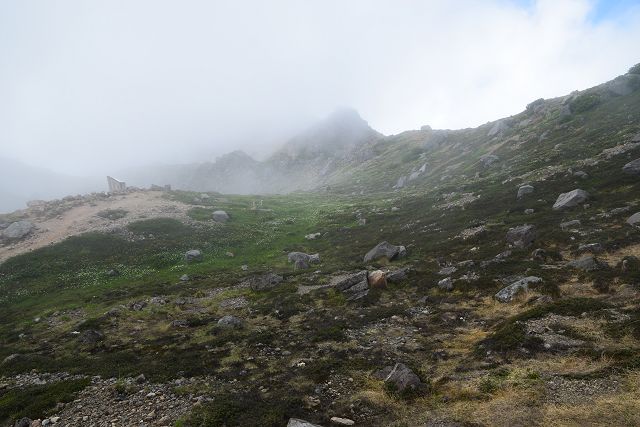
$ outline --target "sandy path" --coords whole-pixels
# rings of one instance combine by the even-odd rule
[[[0,246],[0,263],[11,257],[61,241],[68,237],[90,231],[101,231],[108,232],[125,226],[131,222],[146,218],[161,217],[169,217],[186,221],[190,220],[185,213],[191,207],[182,203],[168,200],[162,198],[163,192],[141,191],[124,195],[114,196],[108,199],[89,202],[79,206],[73,207],[63,213],[58,217],[39,222],[35,219],[32,220],[38,229],[26,239],[7,246]],[[125,217],[114,221],[97,216],[98,213],[107,209],[122,209],[128,212]]]

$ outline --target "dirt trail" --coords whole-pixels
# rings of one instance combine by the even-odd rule
[[[38,222],[36,218],[32,220],[38,229],[25,239],[7,246],[0,246],[0,263],[11,257],[62,241],[68,237],[90,231],[100,231],[107,232],[124,227],[131,222],[147,218],[160,217],[169,217],[186,221],[190,220],[185,213],[191,207],[182,203],[164,199],[161,192],[141,191],[122,195],[114,196],[108,199],[92,201],[79,206],[72,207],[58,217]],[[128,214],[123,218],[115,220],[105,219],[96,214],[107,209],[124,209]]]

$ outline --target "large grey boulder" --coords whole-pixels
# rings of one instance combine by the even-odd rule
[[[343,275],[335,277],[331,280],[329,286],[331,286],[342,292],[347,298],[347,300],[354,300],[359,299],[367,295],[369,291],[368,274],[366,270],[364,270],[356,273]]]
[[[553,206],[553,210],[559,210],[574,207],[582,203],[587,200],[591,196],[585,191],[580,189],[576,189],[569,192],[560,194],[557,199]]]
[[[524,248],[530,246],[535,240],[537,235],[536,231],[535,226],[526,224],[509,229],[506,235],[506,239],[507,243],[519,248]]]
[[[517,194],[517,199],[520,199],[526,195],[534,192],[534,187],[530,185],[524,185],[520,187],[519,188]]]
[[[588,255],[567,263],[567,266],[577,269],[589,272],[602,269],[605,269],[609,267],[607,263],[599,260],[595,257],[591,255]]]
[[[402,363],[396,363],[395,365],[386,367],[374,375],[378,378],[381,379],[386,383],[392,385],[395,390],[401,393],[408,391],[420,389],[422,383],[420,379],[412,370]]]
[[[309,422],[304,420],[293,418],[290,418],[286,427],[322,427],[322,426],[315,424]]]
[[[529,285],[537,284],[542,282],[542,279],[539,277],[533,276],[529,276],[515,282],[504,288],[495,294],[495,299],[503,303],[511,302],[515,296],[522,292],[525,292],[529,290]]]
[[[190,250],[185,253],[185,261],[189,263],[190,262],[197,262],[202,261],[202,255],[201,251],[197,250],[193,249],[195,250]]]
[[[406,248],[403,246],[399,246],[393,245],[385,241],[383,241],[377,245],[367,253],[364,257],[364,262],[369,262],[381,259],[386,258],[391,261],[395,259],[404,257],[406,254]]]
[[[639,158],[628,163],[623,166],[623,172],[632,175],[640,175],[640,158]]]
[[[33,230],[34,226],[32,222],[25,220],[13,222],[3,231],[3,237],[7,238],[12,240],[21,239],[28,235]]]
[[[255,276],[250,277],[246,279],[241,283],[244,285],[248,285],[252,290],[256,291],[260,291],[274,288],[278,285],[283,281],[283,276],[278,275],[274,273],[266,273],[266,274]]]
[[[638,212],[629,217],[626,222],[630,225],[635,226],[640,226],[640,212]]]
[[[219,319],[217,323],[218,327],[225,329],[237,329],[242,328],[244,323],[240,318],[231,315],[227,315]]]
[[[224,210],[217,210],[212,213],[212,217],[214,221],[222,223],[224,223],[228,221],[230,217],[229,216]]]

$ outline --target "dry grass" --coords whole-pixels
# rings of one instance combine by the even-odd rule
[[[588,403],[577,405],[548,405],[543,412],[543,424],[549,426],[640,426],[640,372],[627,375],[624,392],[613,395],[602,396]]]

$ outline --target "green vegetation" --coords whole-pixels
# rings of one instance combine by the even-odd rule
[[[87,379],[62,381],[46,385],[39,386],[31,386],[10,390],[0,395],[0,423],[5,424],[10,420],[28,417],[32,419],[43,418],[60,402],[66,403],[74,399],[77,393],[86,387],[91,382]]]

